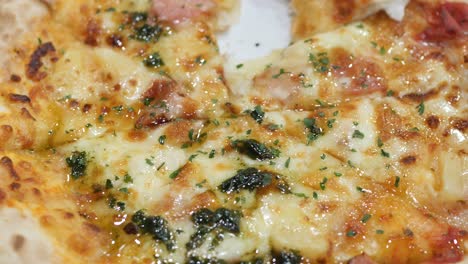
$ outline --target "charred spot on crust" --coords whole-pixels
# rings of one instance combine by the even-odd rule
[[[334,0],[334,5],[336,6],[336,10],[334,16],[335,21],[339,22],[340,23],[347,22],[351,20],[356,9],[356,5],[354,0],[343,1],[339,0]]]
[[[98,38],[101,32],[101,30],[99,24],[94,20],[92,19],[88,21],[86,28],[85,34],[85,38],[84,43],[91,46],[97,46],[98,44]]]
[[[454,119],[451,123],[454,128],[460,131],[465,132],[465,131],[468,127],[468,120],[466,119]]]
[[[426,118],[426,123],[429,128],[433,129],[437,129],[440,123],[440,121],[438,117],[434,115],[432,115]]]
[[[10,76],[10,81],[15,82],[19,82],[21,81],[21,77],[19,75],[13,74]]]
[[[27,109],[23,107],[22,109],[21,107],[21,115],[34,121],[36,121],[36,120]]]
[[[167,100],[172,93],[175,92],[176,87],[176,83],[174,81],[170,80],[166,80],[162,79],[163,80],[156,80],[152,83],[151,87],[147,90],[145,92],[143,95],[144,100],[149,100],[158,102],[159,101]]]
[[[56,50],[54,46],[51,42],[47,42],[38,46],[37,48],[30,57],[30,60],[26,68],[26,76],[31,80],[35,81],[39,81],[46,77],[48,75],[44,72],[39,71],[43,64],[41,60],[43,56],[44,58],[47,54],[55,52]]]
[[[9,100],[15,102],[26,103],[30,103],[31,101],[31,100],[28,96],[24,95],[16,94],[9,94]]]
[[[25,237],[24,236],[19,234],[15,234],[12,238],[11,241],[11,245],[14,250],[15,251],[19,251],[23,248],[26,241]]]
[[[403,157],[400,161],[402,163],[406,165],[410,165],[415,163],[416,161],[416,157],[412,155],[408,155],[410,156]]]
[[[431,90],[426,93],[410,93],[403,96],[404,99],[407,99],[411,101],[419,103],[425,101],[434,97],[438,95],[439,91],[434,89],[432,90]]]
[[[92,107],[92,105],[90,104],[85,104],[83,107],[82,111],[85,113],[89,112],[89,111]]]
[[[157,115],[153,113],[143,113],[138,119],[135,124],[135,128],[139,129],[142,128],[155,128],[161,125],[169,122],[172,121],[163,114]]]
[[[17,182],[14,182],[9,185],[11,191],[15,191],[20,189],[21,188],[21,184]]]
[[[0,187],[0,203],[1,203],[6,199],[7,195],[5,192],[6,191],[3,191]]]
[[[122,48],[125,46],[123,37],[117,34],[110,34],[106,39],[107,44],[113,47],[118,48]]]
[[[15,180],[20,180],[20,178],[16,171],[15,171],[12,160],[9,157],[5,156],[0,159],[0,164],[6,169],[7,169],[11,177]]]

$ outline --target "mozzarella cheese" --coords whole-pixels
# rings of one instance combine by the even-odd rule
[[[16,58],[25,62],[27,75],[0,84],[0,223],[11,225],[11,219],[20,219],[0,242],[9,251],[0,251],[0,260],[11,261],[27,260],[39,250],[44,256],[40,261],[56,263],[337,263],[366,261],[406,263],[463,261],[467,249],[467,153],[466,44],[464,36],[433,43],[415,38],[428,25],[419,2],[411,2],[401,23],[380,15],[299,41],[268,56],[225,71],[213,33],[220,26],[217,15],[234,7],[231,1],[183,1],[167,2],[161,0],[149,5],[147,1],[57,1],[50,5],[51,17],[39,25],[40,43],[25,40]],[[161,15],[162,10],[171,4],[173,13]],[[391,1],[377,1],[378,7],[386,6]],[[19,233],[26,244],[18,246]]]

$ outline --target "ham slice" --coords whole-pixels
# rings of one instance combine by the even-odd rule
[[[216,7],[216,3],[212,0],[152,0],[152,7],[151,11],[159,20],[171,22],[175,24],[182,22],[186,20],[192,20],[209,13]]]

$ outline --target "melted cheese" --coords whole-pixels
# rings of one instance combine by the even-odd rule
[[[26,209],[39,223],[19,222],[36,239],[54,247],[43,252],[56,262],[131,263],[183,263],[194,257],[222,260],[231,263],[261,259],[267,263],[278,261],[279,252],[296,252],[304,263],[327,262],[346,262],[363,253],[378,262],[392,262],[461,261],[466,253],[467,199],[466,72],[463,60],[467,47],[457,42],[445,47],[418,43],[411,36],[420,29],[418,7],[407,7],[415,16],[406,16],[400,24],[381,15],[297,42],[264,58],[245,63],[245,67],[225,70],[213,36],[213,20],[161,24],[165,31],[156,42],[139,42],[133,39],[129,16],[122,11],[146,11],[149,7],[147,1],[124,2],[59,1],[52,6],[53,19],[44,22],[44,41],[53,41],[57,51],[42,58],[45,78],[38,82],[30,80],[2,85],[1,113],[0,205]],[[197,248],[186,247],[198,228],[190,217],[203,207],[214,211],[221,208],[240,211],[239,234],[215,227]],[[162,241],[132,224],[132,217],[138,210],[164,218],[174,240],[173,251]],[[254,168],[270,174],[248,185],[233,184],[235,191],[227,192],[219,187],[247,168]],[[144,65],[144,58],[157,51],[164,62],[151,68]],[[258,140],[257,149],[243,150],[238,140]],[[219,12],[232,8],[231,1],[215,1]],[[123,38],[125,45],[107,43],[113,34]],[[15,261],[20,255],[0,253],[0,257]],[[31,41],[22,48],[32,53],[35,48]],[[376,1],[378,10],[390,1]],[[72,161],[77,153],[87,158]],[[402,34],[395,32],[394,27],[400,27]],[[28,62],[27,56],[18,58]],[[71,174],[78,169],[82,174]]]

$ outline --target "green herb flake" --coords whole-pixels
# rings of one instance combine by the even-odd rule
[[[158,140],[159,144],[164,145],[166,140],[166,135],[161,135]]]
[[[154,166],[154,164],[151,160],[151,159],[146,158],[145,160],[146,164],[150,166]]]
[[[239,64],[235,66],[237,67],[235,68],[239,69],[243,67],[245,65],[243,64]]]
[[[417,112],[418,110],[419,115],[423,115],[425,111],[425,107],[424,102],[421,102],[417,107],[416,105]]]
[[[378,229],[377,231],[376,229],[376,234],[384,234],[384,230]]]
[[[108,189],[112,189],[113,188],[113,184],[111,180],[109,179],[107,179],[105,184],[105,188]]]
[[[400,177],[398,176],[397,175],[394,183],[394,185],[397,189],[398,188],[400,183]]]
[[[214,149],[210,151],[209,156],[210,159],[214,158],[214,157],[216,153],[216,149],[215,151]]]
[[[357,235],[357,232],[353,230],[349,230],[346,234],[347,237],[353,237]]]
[[[272,76],[272,78],[276,79],[280,77],[280,76],[284,74],[289,73],[290,72],[286,72],[283,68],[281,68],[278,73]]]
[[[184,168],[182,167],[172,172],[169,176],[170,179],[176,179],[182,170]]]
[[[336,172],[334,172],[334,175],[337,177],[341,177],[342,175],[342,173]]]
[[[147,67],[158,68],[165,65],[163,60],[158,52],[156,52],[149,55],[143,60],[143,64]]]
[[[361,222],[364,223],[368,222],[370,220],[371,216],[370,214],[366,214],[361,218]]]
[[[300,198],[308,199],[309,198],[306,194],[302,193],[293,193],[294,195]]]
[[[203,187],[203,183],[204,185],[207,181],[205,178],[204,180],[198,183],[196,183],[196,187],[201,188]]]
[[[194,158],[195,158],[199,155],[197,154],[193,154],[189,157],[188,161],[189,159],[189,162],[192,162]]]
[[[321,190],[325,190],[326,188],[326,183],[328,182],[328,178],[326,177],[324,177],[322,181],[321,181],[319,185]]]
[[[83,152],[75,151],[74,151],[71,156],[66,158],[66,162],[68,166],[71,170],[71,178],[75,180],[84,176],[85,176],[88,163],[88,159],[86,153],[87,152],[81,151]]]
[[[378,136],[377,143],[378,147],[381,148],[384,144],[381,138],[379,137]]]
[[[127,172],[124,176],[123,181],[126,183],[133,183],[133,179]]]
[[[263,111],[261,106],[260,105],[256,105],[258,106],[255,106],[254,110],[250,112],[250,116],[258,123],[261,124],[263,121],[264,115],[265,117],[265,112]]]
[[[291,160],[291,159],[289,156],[288,159],[286,161],[284,166],[286,167],[284,168],[289,168]]]
[[[163,162],[159,167],[158,165],[157,171],[159,171],[165,164],[165,162]]]
[[[358,130],[354,130],[352,137],[352,138],[356,138],[363,139],[365,136],[362,132]]]
[[[390,154],[382,149],[381,150],[381,156],[388,158],[390,157]]]

